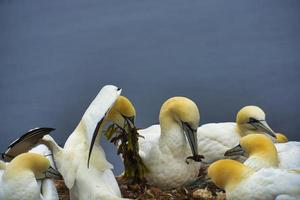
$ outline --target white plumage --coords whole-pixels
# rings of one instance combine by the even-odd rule
[[[36,154],[25,153],[18,156],[13,160],[9,163],[5,163],[1,161],[0,178],[0,199],[3,200],[58,200],[58,196],[55,187],[50,179],[44,179],[39,182],[39,180],[43,174],[48,169],[50,163],[47,161],[45,161],[45,157],[35,157],[39,154]],[[42,170],[41,165],[44,165]]]
[[[44,178],[46,179],[38,180],[39,187],[40,185],[41,196],[46,200],[57,200],[59,199],[57,191],[53,180],[48,178]],[[56,167],[53,158],[52,153],[49,148],[45,145],[43,144],[39,144],[32,148],[29,152],[36,153],[37,153],[46,157],[50,162],[51,167],[55,169],[56,169]]]
[[[150,184],[158,186],[163,189],[167,189],[174,188],[181,186],[186,183],[193,181],[197,176],[200,168],[200,164],[191,160],[189,165],[185,162],[185,158],[191,155],[191,151],[189,147],[187,142],[183,145],[178,145],[176,149],[169,148],[169,147],[159,143],[160,134],[159,125],[154,125],[147,128],[139,131],[140,134],[145,137],[145,140],[142,138],[139,139],[140,151],[139,153],[145,164],[150,170],[150,173],[146,173],[145,176],[147,180]],[[179,133],[171,139],[173,144],[178,138],[179,142],[186,139],[185,136],[177,130],[172,130]]]
[[[197,131],[198,143],[198,150],[201,155],[204,155],[204,159],[203,161],[207,163],[211,163],[217,160],[224,158],[224,154],[225,152],[238,144],[241,137],[237,131],[236,130],[236,123],[228,122],[224,122],[226,123],[213,123],[205,124],[199,127]]]
[[[284,169],[265,168],[256,172],[246,179],[241,182],[232,190],[226,190],[226,196],[228,200],[300,200],[300,172],[284,170]]]
[[[196,138],[196,131],[199,121],[199,112],[196,105],[189,99],[181,97],[174,97],[165,102],[161,109],[160,116],[160,125],[154,125],[142,130],[138,130],[139,134],[145,138],[139,138],[139,146],[140,150],[139,153],[145,164],[150,171],[151,172],[145,174],[147,181],[151,184],[159,187],[163,189],[169,189],[178,187],[195,180],[198,174],[200,166],[200,163],[189,161],[189,165],[185,162],[186,158],[192,155],[191,147],[189,145],[186,134],[183,128],[183,121],[189,122],[195,131],[194,134]],[[179,106],[182,110],[176,110]]]
[[[277,150],[278,154],[279,162],[279,166],[280,168],[291,169],[300,169],[300,142],[292,141],[284,143],[276,143],[275,146]]]
[[[211,163],[217,160],[225,158],[224,153],[228,150],[236,146],[239,142],[240,138],[246,135],[255,133],[264,134],[269,134],[274,137],[274,133],[268,125],[265,120],[265,114],[263,110],[256,106],[245,106],[237,113],[236,122],[211,123],[200,126],[197,131],[198,143],[198,147],[199,153],[205,156],[204,162]],[[237,159],[241,161],[245,161],[245,157],[232,157],[233,159]]]
[[[89,169],[87,166],[88,155],[93,133],[96,128],[98,122],[101,121],[114,103],[122,91],[114,86],[109,85],[102,88],[99,93],[87,109],[77,127],[69,137],[66,142],[63,148],[59,147],[53,139],[48,134],[43,138],[43,142],[49,147],[51,148],[57,168],[64,178],[65,184],[70,190],[70,194],[71,200],[84,200],[88,199],[92,200],[105,199],[121,199],[121,195],[119,187],[111,170],[113,167],[106,159],[105,153],[99,142],[101,134],[97,137],[94,149],[92,154]]]

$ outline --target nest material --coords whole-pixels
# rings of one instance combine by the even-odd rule
[[[126,198],[144,200],[224,200],[226,199],[224,191],[215,186],[212,182],[207,181],[206,174],[206,168],[201,168],[199,173],[199,177],[197,182],[188,186],[175,189],[167,191],[164,191],[156,187],[145,184],[143,185],[136,184],[132,185],[128,179],[122,176],[116,178],[120,187],[121,192],[123,197]],[[69,191],[62,180],[55,180],[55,185],[58,191],[60,200],[69,200]]]

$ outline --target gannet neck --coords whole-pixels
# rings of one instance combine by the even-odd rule
[[[208,175],[217,186],[228,191],[232,190],[244,180],[251,176],[255,171],[248,167],[243,164],[233,160],[226,159],[224,160],[220,160],[215,162],[209,166],[208,171]]]
[[[172,152],[176,152],[176,153],[180,152],[179,149],[185,149],[185,148],[187,145],[187,141],[185,137],[184,132],[181,125],[178,124],[174,122],[172,124],[171,121],[168,125],[164,124],[164,126],[161,126],[161,135],[159,139],[159,145],[162,151],[167,150],[167,151],[171,150]],[[168,149],[165,149],[165,147],[168,147]]]
[[[50,135],[45,135],[40,142],[40,143],[45,145],[52,151],[54,155],[56,155],[62,151],[62,149],[55,141]]]
[[[4,170],[6,167],[6,163],[4,161],[0,160],[0,170]]]

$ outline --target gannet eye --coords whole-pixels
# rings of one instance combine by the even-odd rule
[[[117,91],[120,91],[122,89],[119,87],[118,86]]]
[[[262,121],[266,121],[264,120],[258,120],[254,118],[250,117],[248,122],[246,122],[250,124],[257,123],[258,123]]]

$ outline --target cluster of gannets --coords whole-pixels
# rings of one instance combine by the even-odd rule
[[[240,138],[249,134],[257,133],[262,134],[267,134],[275,138],[275,134],[269,126],[266,121],[265,114],[263,110],[256,106],[247,106],[238,111],[236,119],[236,123],[229,122],[221,123],[211,123],[203,125],[199,127],[197,132],[198,138],[198,149],[200,154],[204,155],[205,159],[203,161],[207,163],[211,163],[217,160],[224,158],[224,153],[228,150],[236,146],[239,142]]]
[[[112,172],[113,167],[106,159],[105,153],[99,142],[101,135],[100,133],[97,137],[93,137],[94,132],[98,132],[106,124],[102,122],[106,120],[106,116],[110,109],[111,109],[121,93],[121,89],[111,85],[109,85],[102,88],[99,93],[87,109],[78,125],[71,135],[68,138],[63,148],[59,147],[51,136],[47,135],[43,137],[41,143],[46,144],[52,151],[57,168],[63,177],[66,185],[70,191],[70,199],[83,200],[88,199],[92,200],[101,199],[121,199],[121,193],[113,173]],[[122,118],[115,115],[127,115],[121,111],[110,116],[111,120],[123,127],[124,121],[114,120]],[[95,142],[95,148],[90,152],[90,146]],[[88,157],[90,157],[90,161],[88,164]]]
[[[182,97],[174,97],[169,99],[162,105],[159,117],[160,125],[154,125],[142,130],[138,130],[139,134],[145,138],[139,138],[139,147],[140,149],[139,154],[149,170],[149,172],[145,174],[145,177],[150,184],[157,186],[163,189],[171,189],[192,181],[197,177],[201,163],[190,161],[188,165],[185,158],[198,155],[197,144],[197,136],[196,132],[200,119],[200,115],[196,104],[188,98]],[[130,110],[135,110],[129,100],[122,105]]]
[[[286,143],[274,144],[272,140],[268,137],[264,135],[260,134],[250,134],[240,139],[240,144],[233,148],[229,150],[225,153],[225,156],[230,156],[241,155],[246,156],[249,158],[243,163],[247,166],[253,169],[258,170],[264,168],[272,167],[276,168],[295,169],[300,169],[300,143],[296,142],[298,145],[290,145]],[[278,154],[276,146],[280,145],[281,150],[282,149],[280,154]],[[286,148],[283,150],[282,146]]]
[[[48,183],[42,187],[42,190],[46,190],[42,196],[41,191],[41,187],[38,183],[37,179],[43,179],[49,175],[47,172],[51,167],[49,160],[43,156],[39,154],[33,153],[24,153],[19,155],[15,158],[8,164],[1,162],[0,166],[1,170],[0,185],[0,199],[11,200],[50,200],[54,199],[51,192],[47,193],[49,188],[48,187]]]
[[[300,199],[300,171],[295,170],[291,170],[270,168],[264,168],[257,171],[254,170],[237,161],[231,160],[219,160],[210,165],[208,169],[208,175],[216,185],[226,191],[226,199],[231,200],[295,200]]]

